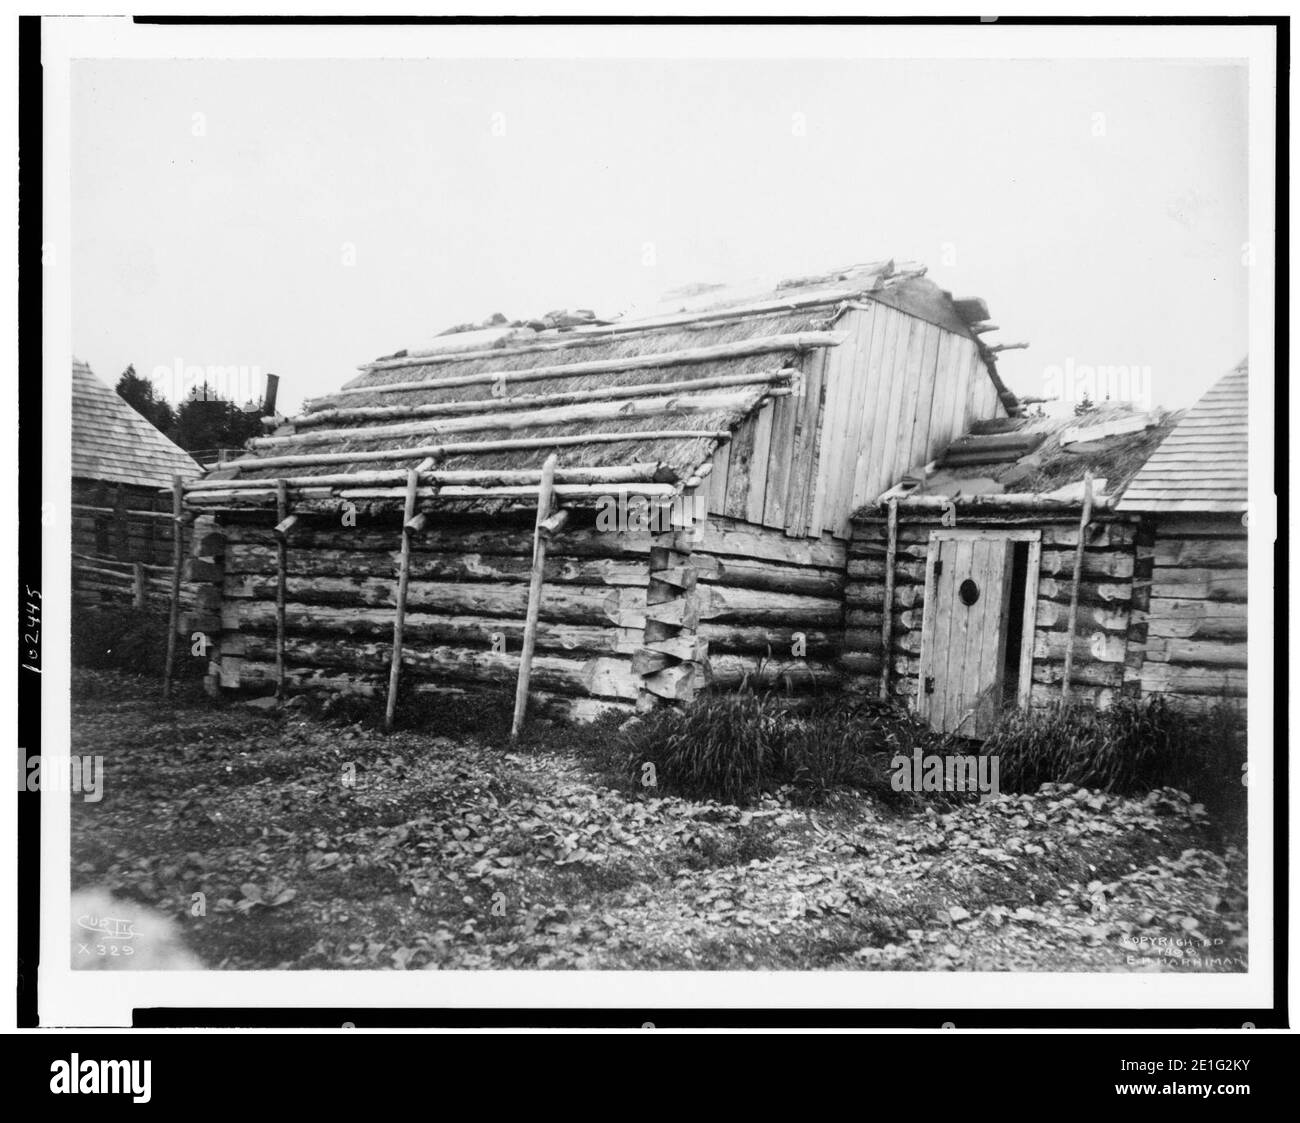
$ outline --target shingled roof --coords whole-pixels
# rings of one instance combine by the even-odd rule
[[[72,476],[78,478],[147,487],[168,488],[177,474],[189,481],[202,473],[199,465],[182,449],[171,441],[95,375],[86,363],[74,359],[72,371]]]
[[[1119,511],[1163,513],[1168,512],[1245,512],[1248,498],[1248,367],[1245,360],[1216,383],[1187,413],[1141,468],[1124,493],[1118,506]]]
[[[703,286],[653,314],[610,324],[585,316],[505,324],[499,315],[475,329],[437,336],[430,345],[373,361],[339,391],[307,403],[304,412],[268,436],[248,441],[249,455],[211,474],[203,487],[229,478],[243,505],[259,502],[253,482],[291,476],[300,498],[400,504],[407,470],[420,468],[445,502],[532,497],[543,463],[553,451],[558,457],[557,495],[573,503],[615,479],[651,494],[670,495],[689,483],[722,441],[768,398],[788,394],[804,353],[840,342],[834,324],[843,310],[862,300],[888,303],[922,319],[971,334],[952,297],[924,278],[924,268],[898,267],[891,260],[743,293]],[[228,498],[219,491],[190,493],[214,502]],[[985,358],[991,380],[1005,394],[990,358]]]

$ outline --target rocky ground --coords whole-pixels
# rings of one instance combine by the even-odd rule
[[[1219,843],[1202,809],[1171,789],[1129,799],[1052,784],[1033,794],[899,812],[844,791],[818,807],[801,806],[780,792],[750,808],[667,797],[612,778],[557,730],[550,747],[511,750],[498,744],[405,732],[386,736],[367,726],[207,700],[189,686],[173,704],[160,701],[156,682],[110,672],[78,671],[73,703],[72,752],[104,756],[105,788],[98,804],[73,796],[73,885],[112,892],[126,916],[145,905],[173,919],[188,948],[213,968],[620,968],[1124,971],[1244,971],[1247,951],[1245,855]]]

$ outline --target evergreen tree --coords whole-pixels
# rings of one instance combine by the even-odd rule
[[[175,412],[165,398],[159,394],[151,381],[138,375],[132,363],[125,369],[115,387],[117,394],[156,428],[165,433],[172,428],[176,421]]]

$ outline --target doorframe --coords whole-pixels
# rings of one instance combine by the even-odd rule
[[[1017,699],[1017,707],[1022,711],[1029,707],[1032,685],[1032,667],[1042,543],[1042,529],[956,528],[931,528],[927,548],[920,650],[917,683],[918,713],[925,694],[925,676],[930,647],[933,643],[934,615],[936,607],[932,594],[934,589],[934,568],[941,542],[962,539],[1029,543],[1025,577],[1025,587],[1020,644]],[[929,717],[927,706],[924,716]]]

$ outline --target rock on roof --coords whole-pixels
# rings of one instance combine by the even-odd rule
[[[201,468],[186,452],[166,437],[113,390],[98,378],[84,362],[74,359],[72,373],[72,477],[147,487],[169,488],[175,475],[191,480],[201,474]]]
[[[1219,380],[1186,414],[1132,480],[1118,506],[1118,510],[1138,512],[1245,512],[1248,498],[1248,367],[1245,360]]]

